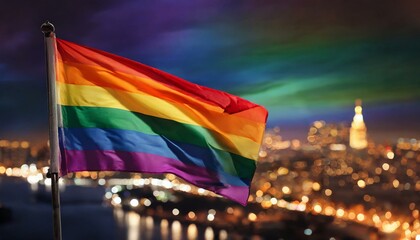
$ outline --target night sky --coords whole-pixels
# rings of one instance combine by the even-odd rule
[[[268,126],[279,126],[286,138],[304,138],[310,124],[316,120],[350,123],[354,114],[354,100],[361,97],[369,136],[380,141],[394,141],[399,137],[420,138],[420,14],[420,1],[324,1],[308,0],[262,1],[188,0],[140,1],[75,0],[69,1],[16,1],[1,4],[0,18],[0,139],[24,139],[46,141],[48,122],[44,48],[40,25],[47,19],[54,24],[59,38],[100,49],[147,64],[199,84],[233,93],[264,106],[269,110]]]

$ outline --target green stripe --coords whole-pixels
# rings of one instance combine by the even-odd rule
[[[174,121],[119,109],[110,108],[90,107],[61,106],[63,119],[63,126],[67,128],[93,128],[116,129],[120,129],[136,131],[152,135],[160,135],[172,140],[212,149],[225,171],[232,175],[245,179],[251,180],[255,171],[256,165],[255,161],[227,151],[223,150],[221,144],[217,143],[213,136],[214,132],[202,127],[181,123]]]

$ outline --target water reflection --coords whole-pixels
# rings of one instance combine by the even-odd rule
[[[206,240],[209,240],[214,239],[214,234],[212,228],[208,227],[205,229],[205,233],[204,235]]]
[[[169,233],[168,228],[169,224],[167,220],[166,219],[162,219],[161,222],[160,226],[161,234],[162,239],[168,239]]]
[[[181,240],[181,238],[182,234],[181,234],[182,229],[181,225],[179,221],[174,221],[172,224],[171,228],[172,238],[174,240]]]
[[[145,219],[146,231],[145,236],[146,234],[146,239],[152,239],[154,227],[154,221],[152,217],[148,216]]]
[[[137,240],[159,240],[157,239],[167,240],[171,239],[176,240],[183,240],[204,239],[208,240],[217,239],[229,239],[229,236],[226,230],[221,230],[216,233],[212,227],[198,226],[195,224],[182,223],[176,220],[156,219],[149,216],[141,216],[135,212],[131,211],[125,212],[120,208],[114,208],[114,216],[119,230],[118,239]]]
[[[118,225],[118,227],[120,227],[124,226],[125,221],[124,220],[124,213],[122,209],[120,208],[114,208],[113,214],[114,212],[114,218],[116,221]]]
[[[195,224],[190,224],[188,227],[187,232],[187,236],[188,240],[192,240],[197,239],[198,232],[197,228]]]
[[[127,228],[128,226],[127,233],[127,239],[130,240],[135,240],[139,239],[140,233],[139,235],[140,227],[140,216],[137,214],[133,212],[128,212],[125,217],[125,221]]]
[[[227,240],[228,238],[228,234],[226,230],[221,230],[219,233],[219,240]]]

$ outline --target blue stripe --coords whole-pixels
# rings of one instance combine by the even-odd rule
[[[202,167],[213,171],[218,174],[222,181],[227,182],[236,186],[249,186],[251,179],[242,179],[226,172],[220,163],[218,158],[231,158],[230,154],[214,150],[210,148],[205,148],[194,145],[179,142],[171,140],[159,135],[150,135],[135,131],[128,130],[114,129],[86,128],[63,128],[62,134],[64,134],[64,148],[70,150],[108,150],[132,152],[141,152],[158,155],[180,161],[186,164]]]

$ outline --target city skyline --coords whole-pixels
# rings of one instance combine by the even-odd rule
[[[55,24],[58,37],[84,45],[91,46],[147,64],[201,85],[226,91],[265,106],[269,110],[268,127],[279,126],[284,137],[304,139],[311,123],[318,120],[351,123],[355,99],[362,98],[368,136],[374,140],[394,142],[400,137],[411,138],[420,138],[420,86],[418,66],[420,62],[420,22],[416,14],[420,8],[420,4],[413,2],[395,4],[390,1],[375,3],[338,1],[333,3],[306,1],[299,3],[288,1],[280,3],[272,2],[262,5],[252,2],[237,4],[218,1],[204,1],[197,3],[182,1],[175,3],[164,1],[147,4],[105,1],[96,3],[75,2],[71,4],[43,3],[24,3],[10,2],[1,9],[0,30],[2,37],[0,65],[0,139],[24,139],[46,142],[48,122],[43,40],[39,27],[47,19]],[[115,18],[119,21],[109,21]]]
[[[246,208],[226,199],[217,197],[214,193],[190,184],[172,174],[153,175],[145,173],[137,173],[85,171],[68,174],[62,181],[60,187],[63,194],[63,203],[68,207],[68,197],[84,199],[92,194],[98,199],[96,204],[101,204],[114,212],[116,224],[114,231],[120,232],[117,239],[139,239],[139,231],[145,233],[147,239],[169,239],[165,230],[172,222],[172,234],[176,234],[178,240],[185,234],[190,240],[211,231],[212,235],[205,238],[210,239],[218,235],[222,239],[229,239],[229,236],[245,236],[256,235],[257,239],[270,239],[274,236],[304,239],[308,236],[321,239],[344,239],[349,236],[358,239],[418,239],[420,227],[418,203],[420,184],[418,176],[418,168],[420,141],[409,139],[401,140],[395,145],[372,144],[364,145],[360,134],[356,134],[356,141],[365,146],[355,145],[351,146],[351,127],[340,124],[330,124],[318,121],[311,126],[308,135],[309,144],[286,140],[281,137],[277,128],[268,130],[263,140],[259,162]],[[0,175],[3,192],[18,182],[27,183],[26,194],[30,190],[37,200],[28,204],[36,208],[47,199],[43,195],[51,186],[51,181],[44,177],[48,170],[48,157],[42,150],[29,158],[28,142],[14,142],[0,141]],[[352,127],[360,129],[361,109],[355,107],[355,123]],[[0,226],[4,235],[13,236],[10,228]],[[146,229],[141,229],[139,222],[150,219]],[[24,222],[12,221],[13,227],[24,226]],[[1,194],[7,205],[11,204],[7,194]],[[48,232],[45,225],[38,225],[38,229]],[[76,231],[80,237],[89,230]],[[120,216],[125,214],[130,217],[122,221]],[[20,192],[18,200],[31,199],[30,197],[22,198]],[[82,214],[79,218],[82,222],[87,220]],[[185,230],[179,230],[179,221]],[[112,217],[112,213],[108,210],[108,217]],[[67,236],[72,234],[65,230]],[[68,213],[63,219],[70,217]],[[125,226],[120,230],[117,226]],[[79,209],[84,205],[80,202]],[[21,236],[27,235],[22,231]]]

